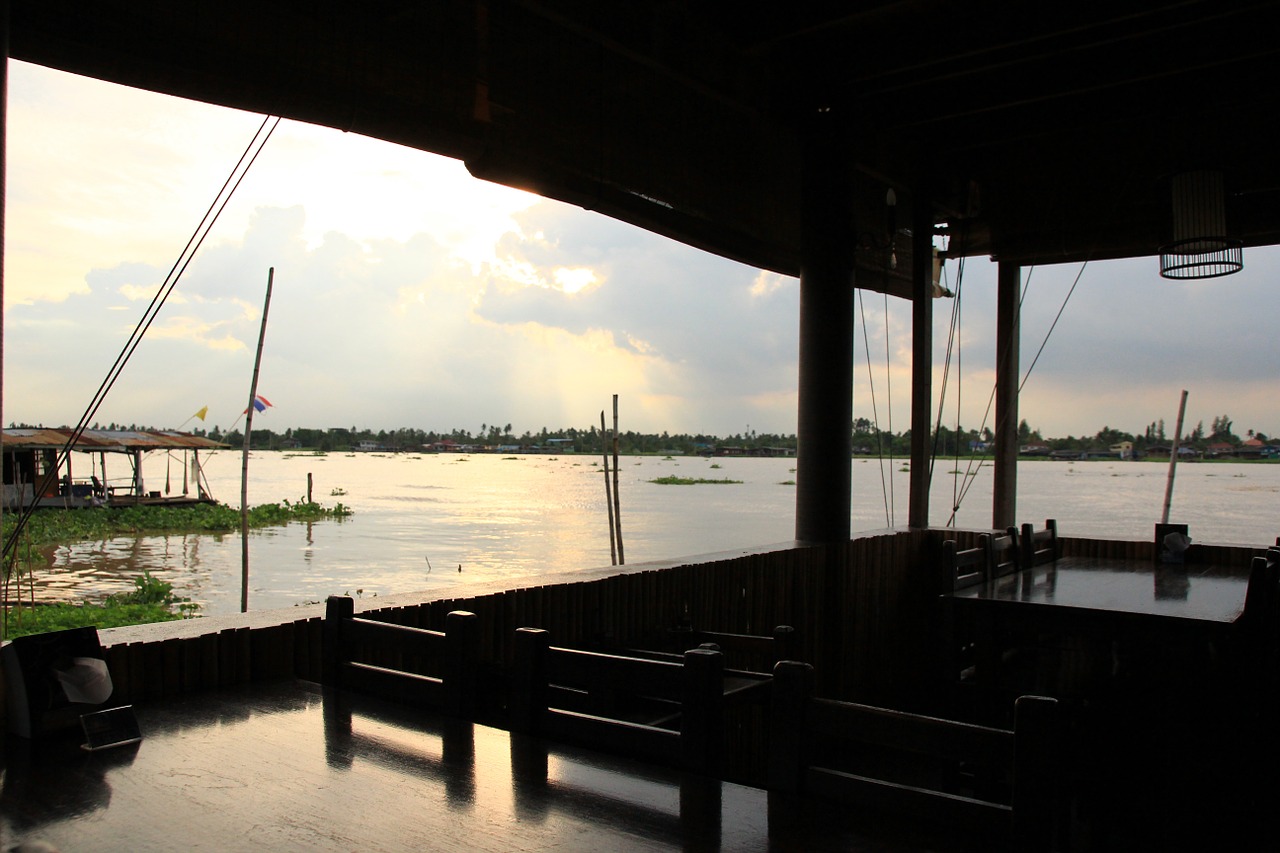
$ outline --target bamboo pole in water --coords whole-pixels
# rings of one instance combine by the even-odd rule
[[[1166,525],[1169,519],[1176,465],[1188,393],[1184,388],[1181,395],[1181,400],[1170,453],[1170,462],[1164,499],[1161,523]]]
[[[252,376],[248,406],[246,412],[246,422],[243,445],[242,460],[241,506],[242,570],[241,613],[248,611],[249,560],[248,535],[248,503],[247,490],[251,427],[255,408],[257,384],[273,284],[274,268],[269,268],[263,314]]]
[[[616,533],[618,557],[617,564],[625,566],[625,561],[620,513],[620,502],[618,472],[618,457],[619,449],[618,426],[618,394],[613,394],[613,522]]]
[[[618,565],[618,559],[613,499],[610,490],[608,446],[606,442],[607,433],[606,428],[605,413],[603,409],[600,414],[602,450],[604,481],[611,553],[611,565]]]

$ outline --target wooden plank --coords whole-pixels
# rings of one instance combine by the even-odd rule
[[[445,695],[442,679],[408,673],[355,662],[348,662],[343,665],[342,689],[371,695],[406,704],[429,707],[439,707],[444,703]]]
[[[987,837],[1007,839],[1010,835],[1013,810],[1010,806],[843,772],[826,768],[809,768],[805,778],[805,790],[814,795],[861,806],[911,816],[916,819],[970,833],[979,833]]]
[[[418,655],[430,658],[438,658],[445,636],[442,632],[409,627],[402,625],[356,617],[343,622],[341,632],[341,641],[344,645],[367,643],[386,649],[394,649],[403,654]]]
[[[539,734],[544,737],[572,742],[607,752],[629,755],[670,764],[681,764],[683,760],[681,737],[678,732],[646,725],[559,709],[547,709],[538,722]]]
[[[159,645],[161,650],[163,677],[163,695],[179,695],[184,692],[183,669],[182,640],[171,638],[163,641]]]
[[[547,675],[550,683],[608,690],[624,690],[629,693],[679,701],[683,698],[682,664],[555,647],[550,647],[547,656]]]
[[[979,760],[1011,764],[1014,756],[1014,735],[1011,731],[887,709],[814,697],[809,708],[808,723],[812,733],[820,737],[868,743],[899,751],[935,755],[943,759],[966,760]]]

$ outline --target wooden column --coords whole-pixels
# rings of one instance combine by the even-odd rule
[[[812,543],[847,541],[850,535],[852,430],[854,241],[850,183],[845,161],[849,156],[835,127],[823,122],[812,128],[805,155],[803,197],[803,254],[801,262],[797,456],[796,539]]]
[[[1016,524],[1017,464],[1018,449],[1018,399],[1020,335],[1020,265],[1002,262],[998,266],[997,320],[997,352],[995,418],[996,422],[992,528],[1002,530]]]
[[[911,528],[926,528],[929,524],[929,505],[932,414],[932,334],[933,330],[932,243],[933,227],[931,205],[920,193],[913,200],[912,272],[912,349],[911,454],[908,523]]]
[[[7,98],[9,35],[9,3],[5,2],[0,9],[0,49],[4,50],[0,58],[0,424],[3,424],[4,404],[3,386],[4,382],[4,307],[5,301],[4,262],[7,158]],[[0,528],[3,524],[4,505],[3,494],[3,476],[0,474]],[[0,457],[0,473],[3,467],[3,461]],[[16,505],[21,506],[20,498]]]

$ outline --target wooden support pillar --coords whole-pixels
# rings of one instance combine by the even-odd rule
[[[0,424],[3,424],[4,404],[3,386],[5,361],[4,354],[4,316],[3,307],[5,303],[4,260],[7,157],[7,97],[9,38],[9,3],[5,2],[0,8],[0,48],[4,52],[0,57]],[[4,500],[0,498],[0,526],[3,526]],[[21,506],[20,497],[15,505]],[[4,485],[0,482],[0,489]],[[4,476],[0,475],[1,482]]]
[[[823,123],[812,130],[804,163],[803,210],[803,243],[800,282],[800,317],[797,454],[796,540],[810,543],[847,541],[850,535],[852,434],[854,241],[847,157],[835,128]]]
[[[992,527],[998,531],[1016,525],[1017,468],[1019,415],[1018,404],[1020,333],[1020,298],[1021,274],[1020,265],[1002,262],[998,266],[997,325],[997,350],[995,416],[996,421]]]
[[[908,525],[912,528],[926,528],[929,524],[929,508],[932,408],[933,257],[932,252],[932,209],[927,198],[918,193],[913,202],[912,261],[912,367],[910,483],[908,513]]]

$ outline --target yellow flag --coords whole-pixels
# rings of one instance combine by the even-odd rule
[[[193,417],[198,418],[202,421],[204,421],[206,417],[208,410],[207,404],[194,414]]]

